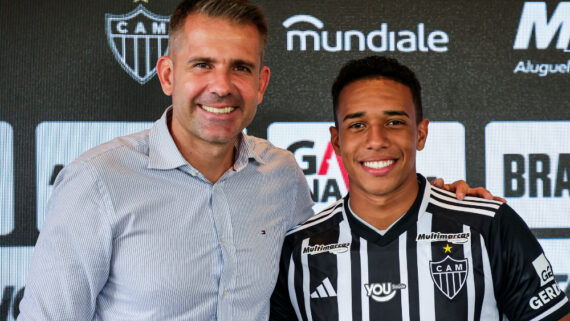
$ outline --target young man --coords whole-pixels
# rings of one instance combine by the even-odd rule
[[[164,94],[172,96],[172,104],[150,130],[119,138],[90,150],[68,165],[58,176],[31,263],[24,297],[20,306],[20,320],[266,320],[269,313],[269,299],[275,283],[281,246],[286,231],[312,215],[310,194],[304,176],[290,153],[274,147],[265,140],[240,134],[254,117],[257,105],[261,102],[271,74],[262,60],[267,34],[267,26],[260,8],[244,0],[189,0],[181,3],[171,17],[169,35],[170,55],[159,59],[157,69]],[[457,186],[462,194],[467,190],[463,183]],[[474,193],[485,194],[484,189],[475,189]]]
[[[536,239],[522,220],[508,205],[495,201],[469,197],[459,202],[450,192],[430,186],[422,175],[416,173],[415,152],[423,149],[428,133],[428,120],[423,118],[419,83],[411,70],[392,59],[374,56],[350,62],[342,68],[332,88],[335,122],[335,127],[331,127],[331,141],[337,154],[341,156],[349,177],[350,194],[288,233],[284,244],[278,281],[271,302],[271,320],[454,320],[502,320],[503,315],[512,320],[570,320],[568,300],[555,281],[551,267]]]

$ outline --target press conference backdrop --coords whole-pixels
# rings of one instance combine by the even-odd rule
[[[558,1],[352,1],[289,0],[285,1],[258,1],[268,16],[270,35],[265,61],[272,71],[270,85],[254,121],[247,129],[249,134],[267,138],[276,145],[291,150],[304,171],[318,209],[342,196],[347,190],[347,178],[329,143],[328,128],[332,120],[330,86],[341,65],[348,60],[383,53],[398,59],[416,71],[423,86],[425,115],[431,120],[426,149],[418,154],[418,171],[429,177],[442,177],[447,181],[465,179],[473,186],[486,186],[495,194],[505,197],[531,227],[551,261],[557,282],[568,294],[570,270],[570,1]],[[169,98],[162,94],[154,66],[158,57],[168,53],[167,34],[168,18],[179,0],[21,1],[0,2],[1,47],[0,90],[0,287],[1,294],[0,320],[13,320],[18,313],[17,305],[22,298],[30,256],[45,217],[45,206],[57,173],[84,150],[117,136],[148,128],[169,104]]]

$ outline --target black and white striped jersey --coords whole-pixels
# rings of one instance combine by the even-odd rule
[[[457,321],[498,320],[557,320],[570,312],[569,300],[555,282],[552,269],[539,244],[521,218],[507,204],[471,197],[459,202],[452,193],[430,186],[419,174],[420,190],[412,208],[382,236],[351,213],[348,204],[349,195],[289,232],[284,243],[277,284],[271,300],[271,320],[325,320],[329,321],[370,320],[434,321],[447,320]]]

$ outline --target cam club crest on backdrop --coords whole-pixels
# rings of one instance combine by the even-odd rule
[[[106,33],[109,46],[116,60],[127,73],[134,79],[142,85],[149,81],[156,73],[156,62],[159,57],[168,54],[168,27],[170,16],[162,16],[151,12],[140,3],[133,11],[125,14],[105,14]]]

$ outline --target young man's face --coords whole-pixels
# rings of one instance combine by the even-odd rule
[[[369,196],[389,196],[393,193],[406,193],[410,184],[417,184],[415,161],[415,151],[423,149],[427,135],[428,120],[423,120],[417,125],[414,104],[411,92],[407,86],[392,80],[379,78],[354,81],[343,88],[339,96],[337,114],[338,128],[331,127],[331,141],[336,153],[341,156],[349,177],[349,184],[350,194],[363,193]]]
[[[188,139],[198,139],[209,143],[224,144],[232,142],[237,136],[252,120],[255,114],[257,105],[261,102],[269,79],[269,69],[261,65],[262,41],[257,28],[252,24],[237,24],[225,18],[218,18],[197,14],[192,14],[187,17],[183,28],[178,31],[170,51],[170,56],[161,58],[157,66],[164,93],[172,96],[173,108],[172,130],[173,136]]]

